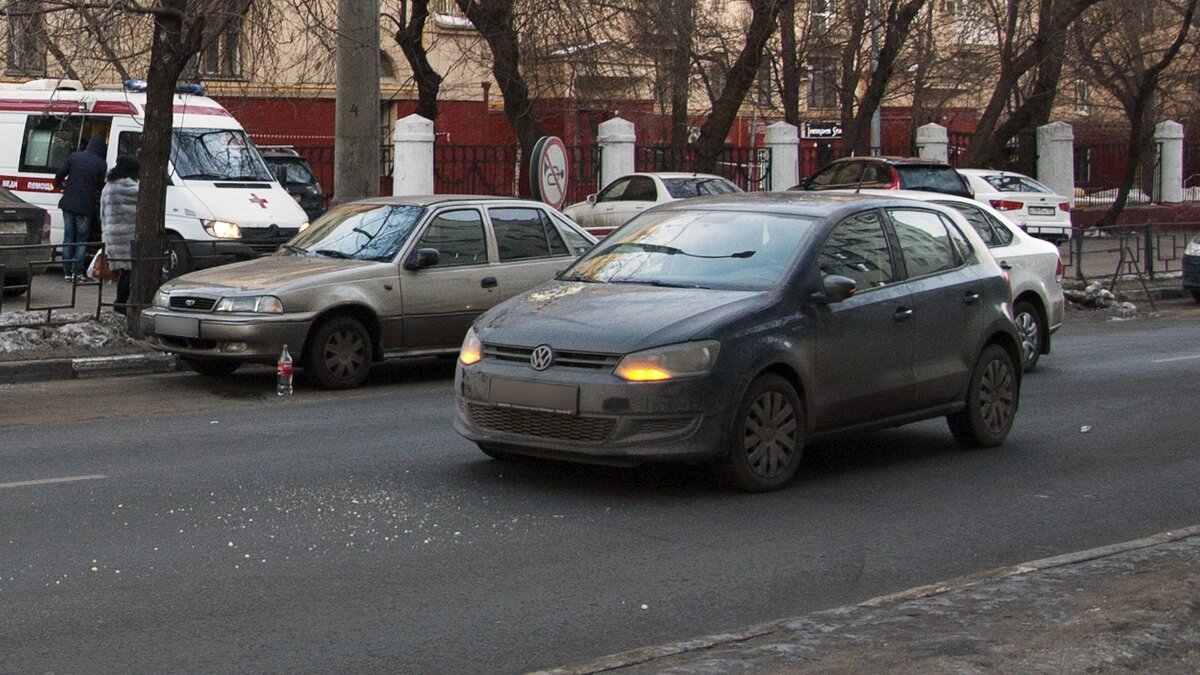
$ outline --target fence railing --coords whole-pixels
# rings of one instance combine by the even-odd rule
[[[731,181],[746,191],[771,191],[771,153],[769,148],[757,148],[726,146],[718,154],[713,172]],[[656,172],[671,171],[693,172],[697,164],[695,150],[689,146],[681,154],[668,145],[654,145],[635,147],[635,170]]]
[[[1200,223],[1174,223],[1160,224],[1149,223],[1136,225],[1117,225],[1076,230],[1070,242],[1060,248],[1066,277],[1081,279],[1115,279],[1120,275],[1140,274],[1149,280],[1181,271],[1183,252],[1190,241],[1200,233]]]

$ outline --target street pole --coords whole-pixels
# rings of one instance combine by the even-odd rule
[[[379,195],[381,153],[379,68],[379,0],[338,0],[338,20],[336,72],[334,203],[338,204]]]
[[[870,0],[870,19],[872,23],[870,35],[871,59],[871,77],[879,65],[878,59],[879,53],[879,38],[878,33],[881,23],[879,19],[880,6],[878,0]],[[869,154],[875,156],[882,155],[881,142],[881,123],[880,106],[876,105],[872,113],[870,124],[870,141]]]

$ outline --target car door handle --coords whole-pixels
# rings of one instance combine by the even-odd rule
[[[913,315],[913,309],[906,307],[898,307],[894,315],[894,321],[901,322],[908,320]]]
[[[481,288],[493,288],[498,286],[498,280],[494,277],[488,276],[490,277],[484,277],[481,281]]]
[[[980,294],[975,291],[967,291],[963,297],[964,302],[969,305],[974,304],[980,299]]]

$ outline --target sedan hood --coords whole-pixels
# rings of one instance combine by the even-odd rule
[[[552,281],[507,301],[483,316],[476,326],[481,341],[529,348],[546,342],[559,349],[606,353],[627,353],[650,347],[704,337],[707,332],[770,301],[771,292],[659,287],[624,283],[611,284]]]
[[[398,274],[397,266],[389,263],[317,257],[271,256],[197,271],[182,276],[164,285],[164,291],[189,291],[202,290],[254,292],[265,291],[278,292],[339,281],[350,281]]]

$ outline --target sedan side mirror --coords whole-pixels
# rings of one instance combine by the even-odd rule
[[[405,262],[403,266],[405,270],[416,271],[436,265],[440,260],[440,254],[438,250],[433,248],[420,248],[413,252]]]
[[[851,278],[839,275],[826,275],[822,281],[822,291],[813,294],[813,301],[822,304],[833,304],[841,302],[854,295],[857,289],[856,282]]]
[[[592,193],[587,196],[586,200],[588,204],[595,204],[596,202],[597,195],[596,193]]]

